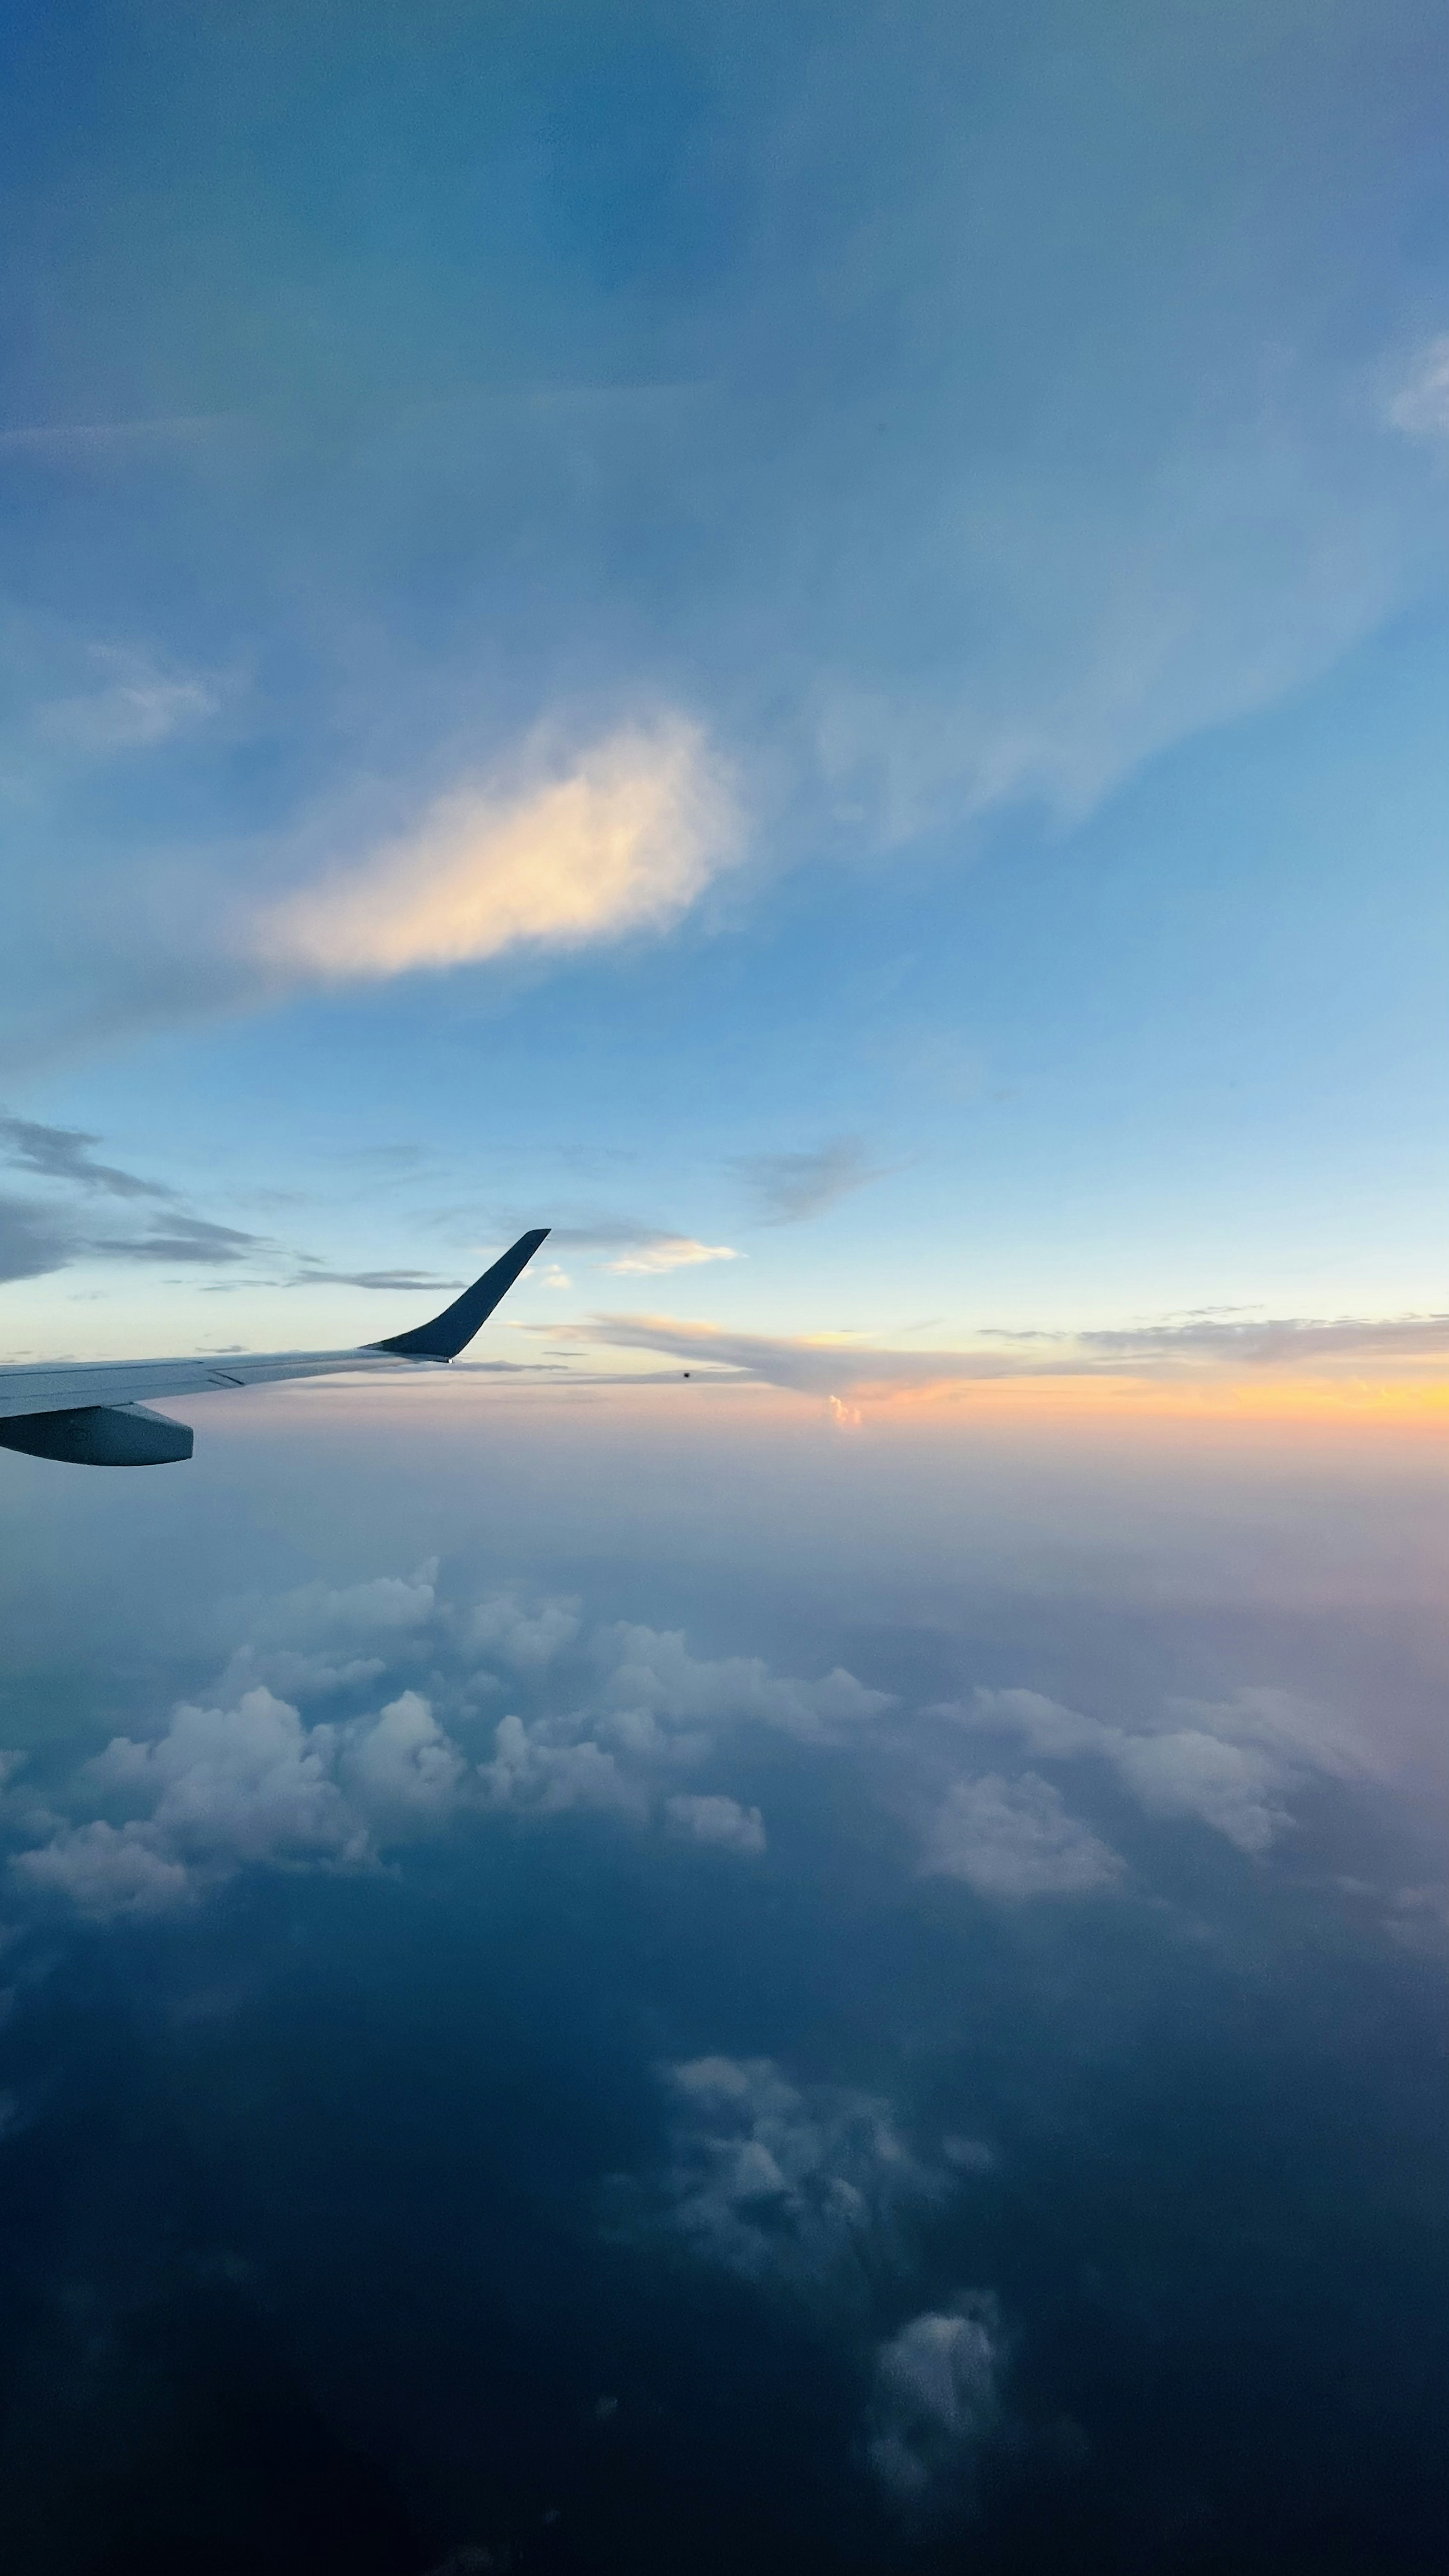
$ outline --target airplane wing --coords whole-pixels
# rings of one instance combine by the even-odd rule
[[[147,1411],[146,1398],[179,1396],[329,1374],[447,1364],[466,1347],[547,1237],[548,1227],[528,1231],[448,1308],[424,1325],[355,1350],[267,1353],[134,1361],[0,1366],[0,1445],[83,1464],[158,1464],[191,1456],[194,1439],[189,1428]]]

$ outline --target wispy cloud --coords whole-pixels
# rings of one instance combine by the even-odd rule
[[[81,1259],[216,1266],[235,1264],[264,1247],[266,1238],[192,1214],[174,1189],[96,1159],[92,1150],[101,1140],[96,1134],[0,1114],[0,1159],[57,1187],[65,1195],[44,1205],[8,1197],[0,1202],[0,1279],[43,1276]],[[98,1233],[84,1202],[98,1197],[154,1203],[144,1233]]]
[[[758,1154],[735,1158],[730,1168],[744,1181],[754,1200],[757,1221],[769,1225],[793,1224],[824,1213],[842,1199],[879,1175],[869,1162],[861,1139],[844,1135],[810,1150]]]
[[[168,1199],[174,1194],[162,1185],[94,1159],[92,1149],[102,1141],[95,1133],[46,1124],[0,1113],[0,1157],[15,1166],[54,1180],[124,1198]]]
[[[40,739],[66,749],[96,753],[153,747],[215,715],[222,702],[222,691],[213,677],[162,666],[145,652],[129,646],[95,644],[88,655],[99,685],[69,696],[52,699],[38,709],[33,722]]]
[[[638,1248],[602,1265],[609,1272],[622,1275],[667,1273],[681,1268],[721,1261],[735,1261],[744,1256],[729,1246],[712,1246],[688,1237],[663,1235],[642,1244]]]
[[[460,1289],[465,1283],[459,1279],[447,1279],[411,1270],[340,1271],[309,1265],[285,1282],[289,1287],[302,1288],[320,1285],[339,1285],[391,1292],[431,1291],[443,1294]]]
[[[1388,416],[1392,425],[1411,437],[1434,439],[1449,438],[1449,333],[1433,339],[1419,350],[1388,405]]]
[[[640,930],[662,930],[678,919],[735,851],[737,825],[729,788],[698,727],[678,719],[617,733],[586,750],[561,774],[535,776],[509,790],[496,782],[461,789],[433,804],[414,832],[361,865],[287,897],[254,928],[253,945],[266,962],[284,971],[333,979],[374,978],[492,958],[520,946],[568,950]]]
[[[1184,1387],[1246,1375],[1301,1374],[1371,1361],[1406,1371],[1444,1372],[1449,1359],[1449,1315],[1399,1318],[1293,1319],[1252,1322],[1204,1319],[1116,1330],[982,1335],[989,1346],[905,1351],[846,1336],[791,1336],[750,1333],[687,1318],[648,1314],[605,1315],[553,1330],[552,1339],[671,1355],[703,1370],[823,1398],[875,1401],[940,1394],[989,1383],[1062,1380],[1140,1380]]]

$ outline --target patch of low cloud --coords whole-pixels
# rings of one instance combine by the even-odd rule
[[[318,1582],[244,1607],[249,1635],[231,1656],[216,1688],[225,1705],[259,1685],[300,1703],[372,1686],[395,1661],[400,1646],[427,1647],[437,1608],[437,1559],[428,1559],[409,1577],[379,1577],[352,1586],[334,1587]]]
[[[954,1782],[928,1828],[922,1866],[925,1872],[963,1879],[982,1897],[1007,1900],[1099,1894],[1121,1884],[1125,1864],[1084,1823],[1067,1812],[1059,1792],[1038,1774],[1030,1771],[1011,1781],[996,1773]]]
[[[741,1656],[706,1661],[689,1655],[683,1633],[621,1623],[598,1631],[595,1652],[601,1671],[602,1724],[624,1740],[660,1729],[690,1733],[725,1723],[752,1723],[783,1732],[805,1742],[826,1743],[848,1739],[895,1704],[891,1694],[869,1688],[839,1666],[817,1682],[775,1677],[761,1659]]]
[[[1003,2343],[998,2303],[989,2291],[960,2294],[947,2309],[919,2314],[877,2350],[867,2421],[866,2459],[891,2504],[911,2518],[929,2516],[947,2502],[957,2510],[969,2496],[972,2473],[981,2451],[999,2427]]]
[[[578,1602],[562,1597],[528,1600],[508,1591],[463,1604],[439,1599],[432,1560],[408,1578],[384,1577],[341,1589],[318,1583],[241,1609],[247,1632],[207,1694],[176,1706],[160,1735],[122,1734],[81,1770],[53,1806],[16,1793],[7,1802],[19,1884],[71,1900],[92,1914],[156,1911],[197,1898],[244,1866],[371,1867],[394,1846],[455,1825],[508,1816],[523,1824],[589,1810],[748,1859],[767,1847],[763,1813],[697,1778],[725,1736],[757,1726],[821,1747],[847,1742],[891,1703],[840,1669],[812,1681],[773,1674],[760,1659],[692,1657],[681,1634],[623,1623],[583,1630]]]
[[[350,1816],[332,1772],[333,1730],[304,1728],[296,1709],[257,1688],[232,1709],[178,1707],[166,1734],[154,1744],[119,1736],[82,1773],[80,1789],[143,1812],[60,1826],[43,1846],[17,1854],[11,1866],[22,1886],[67,1896],[84,1912],[100,1916],[168,1911],[249,1860],[361,1856],[367,1837]]]
[[[1249,1855],[1263,1854],[1293,1823],[1288,1798],[1315,1777],[1347,1781],[1373,1777],[1378,1769],[1371,1751],[1341,1718],[1287,1691],[1250,1685],[1217,1702],[1171,1699],[1159,1724],[1134,1730],[1075,1711],[1029,1689],[977,1690],[970,1702],[944,1705],[938,1712],[975,1734],[1014,1739],[1040,1759],[1096,1758],[1108,1763],[1144,1812],[1160,1819],[1192,1819],[1219,1833]],[[928,1852],[952,1847],[954,1790],[928,1839]],[[985,1784],[957,1784],[971,1794]]]
[[[681,2242],[695,2256],[750,2282],[801,2289],[864,2287],[879,2268],[903,2257],[909,2215],[936,2202],[945,2186],[941,2175],[911,2153],[888,2102],[850,2089],[797,2086],[772,2059],[713,2055],[669,2065],[663,2072],[672,2110],[669,2163],[653,2178],[614,2177],[609,2194],[612,2231],[635,2239]]]
[[[739,827],[725,777],[698,727],[676,717],[654,727],[620,731],[576,756],[566,769],[460,789],[433,804],[412,833],[361,864],[287,896],[251,928],[247,943],[262,963],[283,975],[332,981],[371,979],[492,959],[514,949],[570,950],[640,931],[663,931],[681,917],[735,852]]]
[[[671,1828],[677,1833],[712,1846],[750,1857],[761,1855],[767,1847],[767,1836],[759,1807],[745,1808],[732,1798],[717,1794],[700,1795],[681,1793],[666,1799],[664,1812]]]
[[[512,1593],[497,1594],[476,1605],[467,1616],[464,1631],[469,1648],[500,1656],[518,1673],[536,1674],[553,1663],[577,1639],[581,1625],[579,1601],[571,1597],[556,1597],[531,1606],[523,1603]]]
[[[497,1725],[493,1757],[479,1772],[489,1801],[495,1807],[546,1814],[574,1807],[612,1808],[645,1819],[673,1780],[708,1760],[723,1733],[755,1725],[819,1746],[847,1740],[891,1704],[889,1694],[873,1691],[839,1668],[815,1682],[777,1676],[758,1658],[701,1659],[690,1655],[683,1634],[623,1623],[597,1628],[586,1641],[587,1672],[569,1703],[527,1718],[510,1711]],[[521,1622],[506,1599],[476,1614],[472,1630],[497,1622],[496,1648],[517,1667],[531,1634],[550,1647],[548,1608]],[[725,1811],[735,1803],[726,1799],[704,1811],[717,1827],[714,1834],[694,1828],[699,1840],[724,1839]],[[733,1833],[764,1836],[763,1820],[751,1809]],[[575,1605],[553,1605],[565,1622]]]
[[[730,1168],[751,1192],[757,1223],[776,1226],[799,1223],[822,1214],[881,1174],[869,1162],[864,1145],[858,1137],[841,1136],[810,1150],[758,1154],[733,1158]]]

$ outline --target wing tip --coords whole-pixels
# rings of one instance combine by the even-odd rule
[[[528,1230],[449,1306],[423,1325],[365,1347],[405,1358],[449,1361],[465,1349],[553,1230],[547,1226]]]

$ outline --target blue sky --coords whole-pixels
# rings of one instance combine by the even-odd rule
[[[179,2566],[319,2575],[922,2575],[949,2567],[1412,2576],[1445,2562],[1443,1970],[1449,1261],[1445,1157],[1449,30],[1429,0],[989,0],[946,6],[344,0],[21,0],[0,25],[0,818],[0,1358],[355,1344],[419,1321],[525,1226],[554,1237],[458,1367],[199,1399],[191,1463],[135,1478],[0,1452],[0,2519],[17,2576],[155,2576]]]
[[[4,43],[12,110],[0,482],[10,892],[3,1083],[13,1118],[98,1138],[93,1155],[158,1192],[126,1195],[23,1143],[6,1195],[5,1342],[20,1353],[360,1340],[379,1328],[382,1292],[324,1275],[457,1277],[524,1223],[555,1222],[556,1275],[523,1288],[504,1332],[568,1324],[575,1365],[642,1365],[577,1332],[587,1317],[644,1311],[787,1340],[838,1332],[886,1349],[973,1350],[982,1336],[1133,1329],[1209,1310],[1374,1322],[1443,1305],[1445,476],[1449,358],[1439,12],[1390,8],[605,10],[130,7],[16,13]]]

